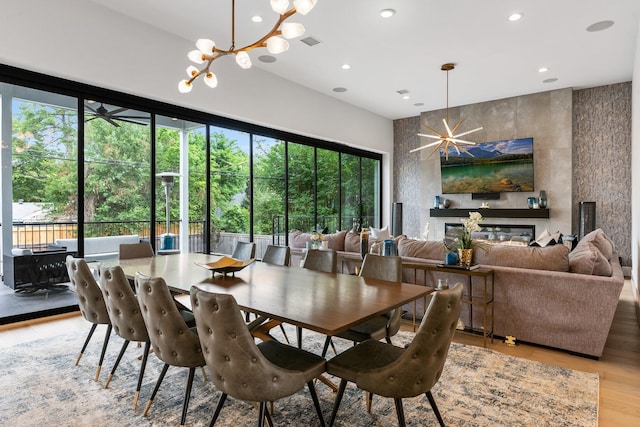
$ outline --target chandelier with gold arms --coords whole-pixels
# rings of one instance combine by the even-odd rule
[[[271,9],[280,16],[270,31],[256,42],[240,48],[235,48],[235,0],[232,0],[232,18],[231,45],[228,50],[220,49],[211,39],[197,39],[196,44],[197,49],[189,52],[187,56],[193,63],[205,65],[200,69],[192,65],[187,68],[188,78],[179,82],[178,88],[181,93],[187,93],[191,91],[194,82],[201,74],[206,85],[214,89],[218,83],[216,75],[209,70],[215,59],[228,55],[234,55],[237,63],[242,69],[248,69],[252,65],[251,60],[247,52],[256,48],[266,47],[271,54],[277,54],[288,50],[289,44],[287,40],[301,36],[305,30],[302,24],[283,22],[296,13],[304,15],[311,11],[318,0],[293,0],[294,7],[289,9],[289,0],[270,0]]]
[[[414,149],[410,150],[411,153],[431,147],[435,146],[429,157],[440,150],[444,150],[447,161],[450,147],[454,147],[458,154],[462,151],[474,157],[468,150],[464,148],[464,145],[475,145],[477,143],[460,139],[460,137],[470,134],[483,129],[482,127],[457,134],[455,133],[466,118],[462,118],[452,127],[449,126],[448,108],[449,100],[449,72],[455,68],[454,63],[446,63],[441,66],[441,70],[447,71],[447,87],[446,110],[446,117],[443,121],[447,133],[441,133],[428,126],[426,123],[422,123],[423,126],[433,133],[433,135],[420,133],[416,134],[422,137],[435,139],[439,140]]]

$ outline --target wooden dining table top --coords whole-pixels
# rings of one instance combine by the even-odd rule
[[[182,293],[188,293],[193,285],[213,293],[233,294],[240,308],[270,318],[276,319],[327,335],[335,335],[371,318],[384,313],[433,292],[433,288],[425,286],[392,282],[337,273],[325,273],[297,267],[287,267],[272,265],[256,261],[230,276],[215,274],[196,263],[204,264],[220,260],[220,256],[197,253],[177,254],[117,261],[127,276],[132,277],[138,272],[146,275],[163,277],[171,290]]]

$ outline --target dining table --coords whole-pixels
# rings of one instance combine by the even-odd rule
[[[393,282],[345,274],[320,272],[299,267],[278,266],[256,261],[231,274],[220,274],[201,266],[221,260],[221,256],[198,253],[182,253],[144,258],[125,259],[116,261],[131,279],[137,273],[157,277],[162,277],[173,292],[188,294],[193,285],[209,292],[233,295],[241,309],[266,318],[277,320],[327,335],[333,336],[367,320],[434,292],[434,288],[427,286]]]

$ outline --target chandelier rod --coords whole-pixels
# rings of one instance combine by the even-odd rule
[[[230,50],[234,50],[235,48],[235,0],[232,0],[232,27],[231,42],[231,46]]]

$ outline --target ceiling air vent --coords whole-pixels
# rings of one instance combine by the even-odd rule
[[[311,36],[301,39],[302,42],[309,46],[313,46],[319,44],[320,42],[319,40]]]

